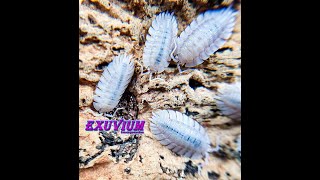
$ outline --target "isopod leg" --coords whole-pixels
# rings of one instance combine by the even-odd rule
[[[196,69],[187,69],[182,71],[180,66],[181,65],[177,64],[177,67],[179,71],[179,75],[180,74],[184,73],[188,71],[194,70]]]
[[[175,51],[177,47],[176,41],[174,40],[173,44],[174,42],[174,48],[170,54],[170,56],[175,62],[179,61],[173,56],[173,54]]]
[[[157,78],[157,77],[153,79],[152,78],[152,73],[150,73],[149,81],[154,80],[158,80],[156,79],[164,81],[165,80],[161,78]]]
[[[105,113],[104,116],[106,117],[113,118],[116,114],[118,110],[125,109],[123,108],[117,108],[113,114],[112,115],[110,114]]]
[[[179,71],[179,75],[180,73],[181,75],[182,71],[179,64],[177,62],[177,67]]]
[[[124,109],[126,108],[121,107],[123,108],[117,108],[113,114],[112,116],[113,118],[116,114],[118,110]]]

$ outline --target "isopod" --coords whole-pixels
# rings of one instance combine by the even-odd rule
[[[180,155],[193,159],[198,159],[203,157],[207,160],[208,156],[208,152],[218,151],[218,149],[210,147],[210,140],[205,130],[199,123],[187,116],[177,111],[169,110],[159,110],[155,112],[150,120],[151,122],[150,127],[151,131],[157,140],[159,140],[161,144]]]
[[[143,61],[144,65],[148,68],[150,75],[150,79],[152,74],[152,73],[156,72],[160,73],[164,71],[164,69],[168,66],[171,59],[170,54],[173,53],[177,36],[178,29],[177,25],[177,21],[173,13],[163,12],[156,16],[156,17],[153,21],[151,26],[148,31],[149,35],[146,36],[146,41],[143,53]]]
[[[177,48],[174,54],[173,60],[178,63],[178,67],[180,72],[179,64],[188,67],[193,67],[200,64],[207,59],[219,49],[227,40],[232,34],[233,29],[235,24],[235,18],[236,12],[230,8],[224,8],[217,10],[209,10],[201,14],[194,20],[191,23],[180,35],[177,39]]]
[[[94,108],[101,113],[109,112],[115,108],[119,102],[119,100],[129,84],[134,72],[134,63],[130,59],[133,57],[130,55],[121,54],[121,55],[115,57],[111,63],[106,67],[104,67],[104,70],[95,91],[95,94],[93,98],[94,102],[93,103]]]
[[[237,82],[232,84],[223,83],[219,85],[218,92],[216,96],[215,95],[216,103],[216,104],[218,108],[222,113],[223,114],[231,118],[232,119],[241,121],[241,82]]]

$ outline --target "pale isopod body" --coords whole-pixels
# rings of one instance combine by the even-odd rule
[[[198,159],[202,157],[208,158],[208,152],[212,152],[213,150],[210,146],[210,141],[208,136],[203,127],[197,122],[185,115],[177,111],[169,110],[159,110],[154,112],[151,120],[150,128],[156,139],[160,141],[161,144],[180,155],[194,159]]]
[[[169,63],[171,59],[170,55],[174,49],[174,45],[177,35],[178,30],[177,26],[177,22],[175,17],[172,13],[166,12],[162,12],[153,20],[152,25],[149,29],[149,35],[147,35],[143,55],[143,62],[145,66],[149,69],[151,73],[156,72],[163,72],[166,67],[168,67]]]
[[[134,63],[130,60],[132,55],[128,56],[123,54],[114,58],[112,62],[106,67],[105,67],[99,82],[95,91],[94,100],[93,105],[95,109],[101,113],[109,112],[115,108],[119,102],[121,97],[128,85],[133,75],[134,71]]]
[[[231,118],[232,119],[241,121],[241,82],[235,82],[237,83],[229,84],[225,84],[227,83],[220,84],[219,88],[218,89],[218,93],[215,97],[217,106],[220,111],[225,115]]]
[[[209,58],[212,54],[222,46],[232,34],[233,29],[235,24],[235,18],[236,12],[229,8],[224,8],[217,10],[209,10],[204,13],[200,14],[196,19],[192,21],[190,25],[182,32],[177,40],[177,48],[174,53],[175,57],[174,61],[178,63],[187,67],[193,67],[201,63],[205,60]]]

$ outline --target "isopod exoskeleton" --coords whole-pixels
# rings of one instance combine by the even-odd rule
[[[154,112],[151,120],[150,128],[156,139],[160,141],[160,143],[168,148],[172,151],[180,155],[194,159],[198,159],[202,157],[208,159],[208,152],[218,151],[217,149],[210,147],[210,140],[205,130],[198,122],[183,114],[177,111],[169,110],[159,110]]]
[[[215,97],[216,100],[216,104],[218,108],[222,113],[223,114],[231,118],[232,119],[241,121],[241,82],[235,82],[237,83],[229,84],[223,83],[219,85],[218,92],[218,93]]]
[[[144,65],[148,68],[150,75],[155,72],[162,73],[167,66],[168,68],[169,62],[171,59],[170,55],[174,50],[178,29],[177,25],[177,21],[173,13],[163,12],[156,16],[156,17],[153,21],[151,26],[149,29],[149,34],[146,38],[146,41],[143,53],[143,61]]]
[[[181,65],[185,65],[187,67],[193,67],[201,63],[208,58],[223,45],[232,34],[233,28],[234,30],[236,12],[230,8],[223,8],[218,10],[209,10],[201,14],[194,20],[191,23],[180,35],[177,40],[177,48],[174,53],[175,57],[174,61]]]
[[[106,67],[105,67],[95,91],[94,99],[93,105],[95,109],[101,113],[112,111],[117,105],[122,95],[126,89],[130,82],[134,72],[134,63],[130,60],[132,56],[130,55],[128,56],[123,54],[114,58],[112,62]]]

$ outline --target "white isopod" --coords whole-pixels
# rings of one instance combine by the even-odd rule
[[[218,93],[215,97],[217,106],[223,114],[235,120],[241,121],[241,82],[235,82],[237,83],[229,84],[225,84],[227,83],[220,84],[218,89]]]
[[[130,55],[121,54],[121,55],[115,57],[111,63],[106,67],[105,67],[99,82],[95,91],[94,99],[93,105],[95,109],[101,113],[112,111],[117,105],[122,95],[126,89],[133,75],[134,71],[134,63],[130,59],[133,57]]]
[[[189,117],[177,111],[169,110],[159,110],[154,112],[151,120],[150,128],[156,139],[160,141],[161,144],[180,155],[194,159],[198,159],[203,157],[207,160],[208,156],[208,152],[218,151],[219,146],[215,148],[210,147],[210,140],[204,128],[200,124]]]
[[[209,58],[212,54],[222,46],[232,34],[233,28],[234,30],[236,12],[229,8],[224,8],[217,10],[209,10],[201,14],[182,32],[177,40],[177,48],[174,54],[174,61],[178,63],[178,67],[180,72],[179,64],[188,67],[193,67],[201,63],[205,60]]]
[[[148,31],[150,35],[147,35],[144,49],[143,54],[143,61],[144,65],[148,68],[150,75],[150,79],[153,72],[157,72],[159,73],[164,71],[165,68],[168,67],[171,58],[170,56],[174,49],[177,36],[178,29],[177,25],[177,21],[173,13],[163,12],[156,16],[156,17],[153,21],[151,26]]]

